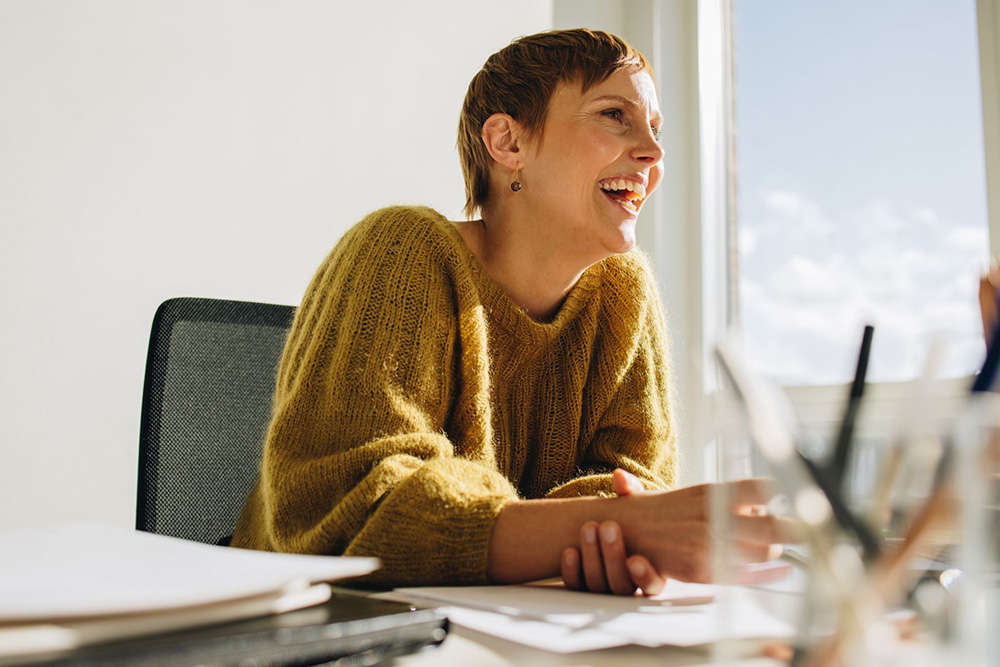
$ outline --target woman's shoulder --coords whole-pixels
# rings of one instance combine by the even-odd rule
[[[628,252],[614,255],[604,260],[604,287],[613,291],[620,295],[630,295],[639,299],[658,298],[655,277],[652,269],[650,260],[644,252],[636,248]]]
[[[443,215],[431,207],[415,205],[395,205],[378,209],[368,214],[347,233],[356,236],[363,236],[373,242],[390,242],[397,241],[418,242],[422,239],[430,241],[449,241],[448,227],[454,225]]]
[[[427,224],[447,222],[447,218],[442,214],[429,206],[417,205],[390,205],[376,210],[366,215],[359,224],[373,224],[397,222],[409,222],[413,224]]]
[[[634,249],[629,252],[607,258],[604,262],[602,285],[601,314],[610,330],[617,332],[614,339],[624,344],[629,339],[636,345],[642,339],[655,340],[659,346],[668,346],[667,323],[655,275],[649,258],[640,249]]]
[[[434,209],[424,206],[400,206],[384,207],[370,213],[346,231],[339,239],[318,269],[316,277],[321,283],[343,281],[359,284],[389,280],[396,282],[404,281],[415,284],[435,285],[440,288],[458,281],[468,273],[468,259],[462,249],[462,241],[454,223]],[[448,280],[440,280],[434,276],[450,276]]]
[[[437,303],[447,299],[452,281],[439,279],[441,275],[454,273],[455,258],[458,254],[449,238],[451,222],[436,210],[422,206],[390,206],[372,212],[348,229],[340,238],[315,272],[303,302],[323,303],[341,295],[353,295],[354,302],[368,308],[387,308],[392,305],[401,305],[406,300],[397,298],[404,289],[410,302]],[[374,305],[381,298],[380,305]]]
[[[345,232],[331,252],[328,261],[342,263],[345,259],[353,269],[370,270],[380,266],[396,271],[409,267],[413,270],[426,270],[427,263],[445,265],[453,263],[460,257],[456,243],[458,232],[454,230],[454,223],[437,211],[429,207],[396,205],[382,208],[368,214]]]

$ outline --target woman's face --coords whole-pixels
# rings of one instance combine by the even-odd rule
[[[628,73],[620,71],[583,93],[577,83],[560,83],[551,98],[543,133],[529,142],[521,169],[524,188],[517,194],[524,197],[532,212],[540,216],[539,223],[559,235],[558,246],[594,259],[629,250],[634,246],[636,217],[644,202],[661,181],[663,151],[657,140],[661,119],[652,78],[645,72]]]

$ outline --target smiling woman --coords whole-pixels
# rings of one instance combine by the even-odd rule
[[[371,580],[385,585],[527,581],[561,574],[569,587],[626,594],[661,590],[665,576],[704,581],[711,565],[705,486],[674,490],[677,439],[671,418],[667,340],[657,292],[644,258],[634,251],[636,215],[661,178],[663,152],[656,139],[660,118],[650,69],[643,56],[613,34],[571,29],[523,37],[489,58],[470,85],[460,120],[459,147],[466,184],[468,221],[451,222],[427,207],[394,207],[374,212],[348,232],[321,265],[299,308],[283,356],[259,484],[246,503],[232,543],[240,547],[310,553],[378,556],[384,567]],[[734,487],[741,530],[736,539],[748,560],[764,560],[782,537],[779,524],[760,510],[767,498],[754,483]]]

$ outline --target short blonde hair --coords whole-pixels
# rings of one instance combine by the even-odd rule
[[[584,29],[549,31],[515,39],[511,44],[492,55],[471,81],[462,108],[459,124],[457,144],[465,183],[466,199],[464,210],[470,220],[485,206],[490,197],[489,176],[492,160],[482,139],[482,129],[486,120],[495,113],[506,113],[515,119],[532,135],[539,135],[544,125],[550,99],[557,85],[567,81],[579,81],[583,92],[621,70],[652,72],[646,58],[621,38],[606,32]]]

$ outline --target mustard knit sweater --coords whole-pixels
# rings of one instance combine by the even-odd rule
[[[371,214],[345,234],[320,267],[296,313],[279,369],[273,416],[266,439],[260,481],[246,502],[234,534],[233,546],[286,552],[377,556],[384,566],[368,580],[389,586],[486,583],[487,548],[493,523],[503,504],[519,499],[611,494],[610,473],[617,465],[637,475],[652,489],[674,484],[676,449],[669,409],[667,339],[655,285],[641,256],[634,252],[609,258],[587,269],[551,323],[537,323],[518,308],[481,268],[452,223],[428,207],[392,207]]]

